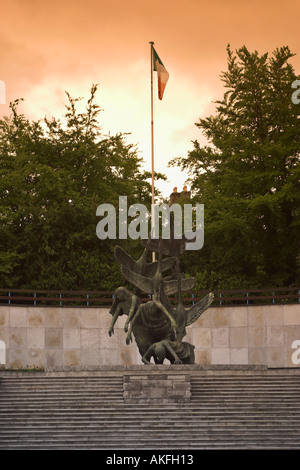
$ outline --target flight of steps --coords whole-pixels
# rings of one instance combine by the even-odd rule
[[[0,373],[0,449],[55,450],[68,449],[150,449],[300,449],[300,373],[283,369],[252,373],[211,371],[191,374],[191,387],[192,395],[190,403],[154,404],[123,404],[123,374],[102,373],[98,374],[61,374],[26,373],[12,374]]]

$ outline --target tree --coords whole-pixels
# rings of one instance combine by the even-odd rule
[[[115,240],[99,240],[96,235],[96,208],[105,202],[118,206],[118,195],[127,195],[129,205],[138,202],[151,206],[151,186],[148,173],[143,173],[141,166],[142,161],[135,146],[125,143],[125,135],[103,136],[98,120],[101,109],[94,101],[97,86],[93,84],[85,113],[77,112],[77,101],[67,93],[68,100],[67,111],[62,121],[56,118],[46,119],[42,122],[31,122],[17,111],[20,99],[11,104],[12,115],[0,121],[0,210],[1,222],[0,239],[1,245],[0,262],[0,277],[2,287],[56,289],[113,289],[122,283],[123,279],[113,255]],[[133,241],[123,242],[130,247],[135,246]]]
[[[197,124],[209,142],[202,148],[197,140],[193,142],[194,148],[189,152],[187,158],[174,159],[171,163],[189,170],[194,203],[200,202],[205,204],[205,237],[204,248],[187,262],[198,278],[198,287],[217,287],[221,288],[260,287],[297,285],[300,280],[299,264],[300,192],[300,107],[292,103],[292,84],[297,77],[289,60],[293,55],[287,46],[276,49],[270,57],[268,53],[259,56],[257,51],[251,54],[245,46],[233,53],[228,45],[228,67],[221,77],[226,89],[222,100],[216,102],[216,114],[200,120]]]

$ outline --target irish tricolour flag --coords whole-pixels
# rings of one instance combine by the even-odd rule
[[[164,92],[167,82],[169,78],[169,74],[154,48],[153,49],[153,71],[157,71],[158,81],[158,96],[160,100],[162,100]]]

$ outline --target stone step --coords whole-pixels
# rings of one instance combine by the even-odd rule
[[[46,416],[67,414],[86,415],[93,413],[95,417],[100,416],[104,418],[120,414],[120,418],[130,419],[133,415],[137,419],[144,419],[159,416],[174,416],[174,419],[188,416],[192,419],[194,417],[202,416],[208,413],[212,416],[223,414],[230,415],[228,414],[237,415],[241,413],[241,407],[249,415],[259,414],[263,411],[268,417],[271,412],[275,416],[280,416],[285,413],[289,413],[292,416],[298,416],[300,412],[300,405],[291,403],[273,406],[271,403],[266,406],[262,403],[254,404],[253,403],[243,404],[238,403],[235,407],[235,403],[218,405],[218,403],[208,405],[205,403],[190,403],[188,407],[184,407],[180,403],[180,410],[169,406],[164,406],[163,409],[153,408],[152,405],[138,406],[131,408],[124,404],[122,400],[114,404],[102,402],[96,406],[90,403],[73,403],[65,404],[65,402],[53,404],[52,408],[42,404],[34,404],[27,408],[23,404],[10,407],[10,416],[21,415],[27,416],[29,414],[35,417],[34,413],[42,413]],[[5,412],[7,408],[4,405],[1,410],[1,417],[6,418]]]
[[[182,417],[180,424],[177,422],[175,418],[169,418],[164,416],[160,417],[156,416],[146,419],[135,419],[135,415],[128,419],[118,419],[118,416],[111,416],[106,420],[101,417],[97,420],[96,418],[90,419],[88,415],[76,419],[70,416],[69,419],[63,416],[58,416],[52,419],[48,419],[47,416],[43,417],[45,424],[59,423],[60,422],[66,423],[68,421],[71,423],[79,423],[88,421],[91,425],[99,423],[104,426],[112,426],[116,423],[125,426],[134,425],[138,427],[148,426],[152,424],[155,426],[159,427],[167,423],[177,427],[181,426],[181,423],[187,423],[191,426],[197,426],[203,423],[214,423],[218,424],[227,423],[230,425],[233,423],[237,423],[246,424],[244,423],[263,425],[269,424],[273,426],[274,424],[291,425],[298,425],[299,415],[286,417],[278,416],[272,416],[270,412],[269,416],[267,415],[261,418],[257,415],[253,414],[248,416],[232,415],[200,415],[192,420],[188,417]],[[6,422],[12,426],[25,422],[29,425],[34,425],[39,423],[39,420],[20,419],[20,420],[12,422]],[[5,423],[3,420],[3,426]]]
[[[29,428],[25,431],[19,430],[1,430],[1,442],[4,442],[4,439],[15,438],[28,438],[33,435],[40,439],[44,434],[53,435],[76,436],[80,438],[84,433],[84,436],[90,435],[91,436],[96,435],[102,439],[112,439],[116,440],[122,436],[126,439],[141,438],[159,437],[164,440],[173,437],[186,430],[186,426],[177,427],[168,431],[168,436],[165,435],[166,431],[162,426],[159,430],[153,424],[153,427],[145,429],[129,427],[124,431],[116,434],[116,429],[110,429],[102,428],[99,424],[99,428],[94,426],[90,428],[86,426],[77,428],[68,429],[68,427],[64,428],[49,427],[47,426],[40,429],[33,429]],[[195,432],[197,434],[189,437],[195,440],[207,435],[224,435],[225,441],[229,436],[229,434],[243,437],[248,436],[265,435],[265,437],[271,440],[279,438],[287,439],[288,433],[292,434],[294,438],[299,440],[299,432],[295,432],[295,428],[285,426],[277,428],[265,426],[258,426],[256,430],[253,424],[253,429],[242,429],[242,426],[238,427],[234,426],[225,426],[214,424],[210,426],[206,423],[197,427],[191,428],[191,432]],[[85,433],[88,430],[88,434]]]
[[[19,440],[14,440],[7,442],[4,446],[0,443],[0,449],[9,450],[15,449],[20,450],[24,449],[29,450],[89,450],[94,449],[103,450],[130,449],[134,450],[145,449],[170,449],[178,451],[180,449],[193,449],[197,450],[202,449],[265,449],[270,450],[287,449],[299,449],[299,441],[295,441],[290,436],[279,439],[271,439],[254,436],[251,438],[247,437],[243,438],[240,433],[236,436],[223,434],[219,436],[202,436],[201,439],[193,439],[181,436],[178,444],[178,436],[163,440],[160,437],[151,439],[138,436],[131,439],[125,439],[120,436],[119,440],[104,439],[100,442],[97,436],[84,436],[77,442],[72,438],[63,437],[52,440],[52,437],[46,436],[42,437],[38,440],[29,439]]]
[[[123,400],[122,393],[118,392],[110,394],[101,394],[100,391],[97,395],[77,395],[76,393],[64,396],[58,394],[41,397],[37,395],[25,397],[21,395],[17,397],[2,396],[0,400],[0,405],[6,406],[10,403],[17,408],[19,404],[23,405],[25,403],[29,406],[43,406],[44,403],[48,405],[52,401],[54,405],[69,402],[76,408],[93,406],[96,402],[101,409],[102,399],[106,409],[110,409],[110,402],[113,409],[118,406],[120,398]],[[230,403],[243,406],[261,404],[268,406],[273,406],[276,402],[276,407],[292,405],[298,410],[300,406],[299,394],[295,394],[287,397],[280,396],[276,397],[270,396],[266,398],[262,396],[252,395],[236,396],[232,395],[226,396],[219,394],[203,396],[196,395],[192,395],[191,400],[188,405],[200,410],[203,407],[211,408],[217,404],[222,407],[231,405]],[[130,404],[137,409],[145,409],[146,406],[149,411],[155,410],[155,403],[131,403],[126,404],[125,409],[131,409]],[[173,410],[172,403],[166,403],[163,408]],[[181,408],[183,409],[184,403],[181,403]]]
[[[12,390],[3,388],[0,393],[0,397],[5,395],[13,398],[15,396],[21,396],[23,395],[30,398],[31,397],[39,396],[43,397],[52,396],[56,396],[57,394],[72,395],[89,395],[93,396],[98,394],[96,393],[107,394],[109,393],[114,394],[123,393],[123,389],[120,387],[112,387],[102,388],[104,387],[99,387],[95,389],[91,389],[87,388],[86,389],[80,388],[81,389],[71,388],[70,389],[62,388],[61,390],[57,389],[47,389],[43,390],[39,389],[31,390],[21,388]]]
[[[194,417],[191,415],[177,417],[183,422],[191,426],[198,426],[200,422],[213,423],[220,423],[225,422],[229,424],[236,423],[249,424],[256,423],[260,425],[271,424],[283,424],[281,425],[291,424],[299,426],[299,422],[300,414],[294,415],[274,414],[271,411],[260,418],[259,413],[247,413],[242,416],[238,413],[220,413],[210,414],[204,413]],[[153,424],[158,427],[167,422],[173,426],[179,426],[176,419],[157,415],[143,419],[142,416],[129,416],[122,419],[117,415],[100,416],[97,421],[97,417],[91,418],[89,414],[78,416],[74,413],[69,415],[62,413],[52,417],[42,415],[45,423],[56,423],[63,422],[78,423],[88,421],[92,424],[99,422],[104,426],[117,424],[124,426],[133,424],[139,426],[147,426]],[[21,424],[33,425],[41,423],[37,417],[36,419],[26,416],[15,416],[11,415],[9,420],[1,419],[1,425],[8,424],[6,425],[13,426]]]
[[[112,387],[107,389],[101,388],[94,390],[78,390],[74,389],[54,390],[18,390],[3,390],[0,393],[0,399],[8,397],[12,400],[22,397],[25,399],[35,399],[39,397],[42,399],[48,399],[52,397],[62,396],[65,397],[77,397],[88,396],[92,397],[103,396],[114,396],[123,395],[123,389],[115,389]],[[267,400],[287,398],[287,399],[294,398],[299,391],[299,388],[295,389],[279,390],[269,390],[265,391],[259,390],[248,390],[243,389],[231,390],[214,389],[208,390],[197,389],[192,387],[191,392],[194,399],[202,398],[206,400],[211,399],[229,398],[238,395],[243,400],[247,399],[260,398]]]
[[[136,442],[139,448],[142,442],[153,443],[158,440],[165,445],[169,445],[173,442],[174,446],[174,437],[177,442],[179,437],[171,434],[167,439],[163,434],[159,435],[154,432],[148,432],[146,436],[141,436],[139,432],[131,433],[130,438],[117,436],[112,433],[108,433],[101,435],[97,432],[94,433],[86,430],[78,431],[78,433],[73,431],[69,433],[66,431],[52,433],[51,431],[47,430],[39,433],[26,433],[26,436],[12,436],[11,440],[7,437],[6,442],[40,442],[55,439],[56,443],[68,441],[74,443],[88,441],[89,444],[93,440],[102,446],[105,443],[111,444],[114,442],[115,446],[119,443]],[[230,443],[242,441],[252,443],[258,442],[258,439],[274,443],[278,442],[287,443],[292,439],[297,441],[297,437],[292,431],[284,436],[278,435],[269,436],[270,432],[262,431],[241,434],[241,430],[236,431],[225,429],[218,432],[203,432],[197,437],[191,437],[189,436],[183,437],[186,430],[182,429],[177,431],[181,436],[180,443],[187,445],[191,440],[195,446],[196,443],[200,444],[213,438],[215,442]],[[0,446],[0,450],[4,443],[2,439]]]
[[[74,410],[82,410],[86,412],[91,410],[109,413],[113,411],[120,412],[122,411],[130,413],[140,411],[141,415],[145,411],[149,414],[162,412],[162,409],[157,408],[153,405],[148,403],[142,404],[137,404],[131,408],[129,404],[124,405],[122,398],[118,397],[113,401],[107,401],[103,397],[79,402],[76,398],[67,401],[59,398],[52,400],[50,397],[48,401],[42,400],[37,397],[35,401],[23,400],[21,399],[12,401],[8,397],[1,407],[5,411],[5,407],[9,405],[17,410],[26,412],[27,407],[39,410],[48,406],[52,401],[51,413],[55,410],[59,411],[65,409],[67,410],[71,405]],[[201,412],[208,410],[212,411],[215,409],[224,410],[236,410],[240,412],[240,407],[251,409],[255,408],[259,410],[264,406],[267,411],[269,408],[273,411],[284,409],[291,409],[298,413],[300,409],[300,403],[297,398],[285,401],[284,398],[274,404],[274,400],[258,401],[251,399],[245,402],[238,398],[233,399],[229,402],[219,399],[203,400],[199,396],[197,400],[191,400],[188,409],[180,403],[180,410],[170,404],[164,406],[163,411],[174,413],[175,411],[180,414],[185,413],[189,410],[193,413],[198,411]],[[24,404],[27,404],[25,409]]]
[[[34,382],[33,380],[28,382],[21,379],[19,382],[17,381],[12,382],[8,380],[3,379],[0,383],[1,388],[5,387],[8,388],[14,388],[18,387],[19,388],[23,387],[24,388],[33,389],[37,388],[39,389],[50,388],[48,389],[54,388],[65,387],[69,388],[102,387],[108,387],[112,385],[115,386],[122,385],[123,381],[119,380],[108,380],[104,382],[97,381],[89,382],[88,381],[80,382],[76,381],[72,382],[63,382],[55,381],[48,383],[45,381]]]
[[[97,388],[101,387],[106,388],[112,386],[117,387],[122,386],[122,382],[118,381],[109,381],[104,383],[94,382],[88,383],[90,382],[78,383],[69,383],[61,382],[63,383],[56,382],[51,384],[43,383],[24,383],[21,380],[20,383],[8,383],[5,381],[1,381],[1,389],[5,388],[10,389],[18,389],[22,388],[31,390],[37,389],[41,390],[46,389],[62,389],[62,387],[67,388],[77,389],[84,388]]]
[[[242,428],[247,421],[247,428],[243,430],[246,432],[270,429],[275,430],[275,425],[282,429],[294,431],[298,424],[297,420],[286,419],[285,421],[277,419],[263,419],[258,421],[254,416],[252,420],[238,419],[231,417],[226,417],[226,420],[206,418],[201,419],[201,422],[191,422],[187,419],[179,423],[167,419],[155,420],[145,420],[139,423],[133,420],[128,422],[120,421],[103,422],[101,419],[97,420],[90,420],[88,416],[83,419],[76,420],[74,419],[60,419],[28,421],[26,420],[15,420],[14,423],[2,421],[0,431],[0,435],[7,435],[16,431],[22,433],[30,431],[38,432],[36,427],[39,426],[38,430],[53,429],[55,425],[55,431],[70,429],[76,431],[83,428],[102,430],[106,432],[113,432],[121,428],[117,426],[122,424],[128,429],[135,430],[139,432],[147,427],[147,429],[164,431],[165,426],[173,425],[173,431],[183,429],[189,424],[189,429],[207,430],[208,428],[229,429]],[[22,427],[25,422],[27,426],[26,431]]]
[[[239,448],[264,449],[300,449],[300,405],[299,394],[300,376],[289,374],[252,374],[219,374],[191,376],[191,401],[186,403],[146,404],[125,404],[123,400],[123,376],[106,375],[98,376],[54,376],[48,377],[35,375],[15,377],[2,377],[0,381],[0,449],[114,449],[235,449]]]
[[[110,439],[100,441],[98,437],[83,437],[77,442],[72,439],[53,439],[48,437],[38,440],[27,439],[23,440],[13,440],[4,444],[0,444],[0,449],[5,450],[90,450],[126,450],[130,449],[134,451],[141,450],[166,450],[168,449],[177,451],[181,449],[189,450],[193,449],[197,450],[206,449],[230,449],[235,450],[239,449],[256,450],[290,450],[292,449],[299,450],[299,440],[295,441],[292,437],[271,440],[258,438],[254,436],[253,439],[239,437],[238,435],[236,439],[229,438],[224,440],[223,435],[218,438],[214,438],[211,436],[204,437],[200,440],[187,439],[183,438],[178,441],[178,435],[171,439],[163,440],[161,438],[149,440],[148,438],[143,439],[139,437],[135,438],[131,441],[125,440],[120,436],[119,440],[114,441]]]

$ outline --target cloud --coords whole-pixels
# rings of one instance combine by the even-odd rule
[[[229,42],[233,50],[245,45],[251,50],[257,49],[260,53],[271,52],[277,47],[287,44],[298,55],[291,61],[299,74],[300,66],[299,39],[298,35],[300,7],[298,0],[253,0],[249,2],[237,0],[143,0],[51,0],[1,0],[0,79],[6,82],[7,102],[23,97],[22,111],[33,119],[42,118],[45,114],[58,116],[65,111],[65,89],[74,97],[84,96],[83,104],[89,96],[90,87],[94,83],[99,83],[97,101],[104,110],[100,117],[104,132],[131,132],[130,142],[137,143],[148,167],[150,163],[150,50],[149,41],[155,41],[155,47],[171,76],[162,102],[155,101],[156,142],[157,170],[163,171],[172,157],[188,151],[191,147],[190,139],[201,138],[201,133],[194,124],[200,118],[214,113],[213,101],[222,97],[223,89],[219,74],[226,69],[226,47]],[[8,114],[8,105],[0,105],[0,114]],[[183,176],[177,171],[178,179]]]

